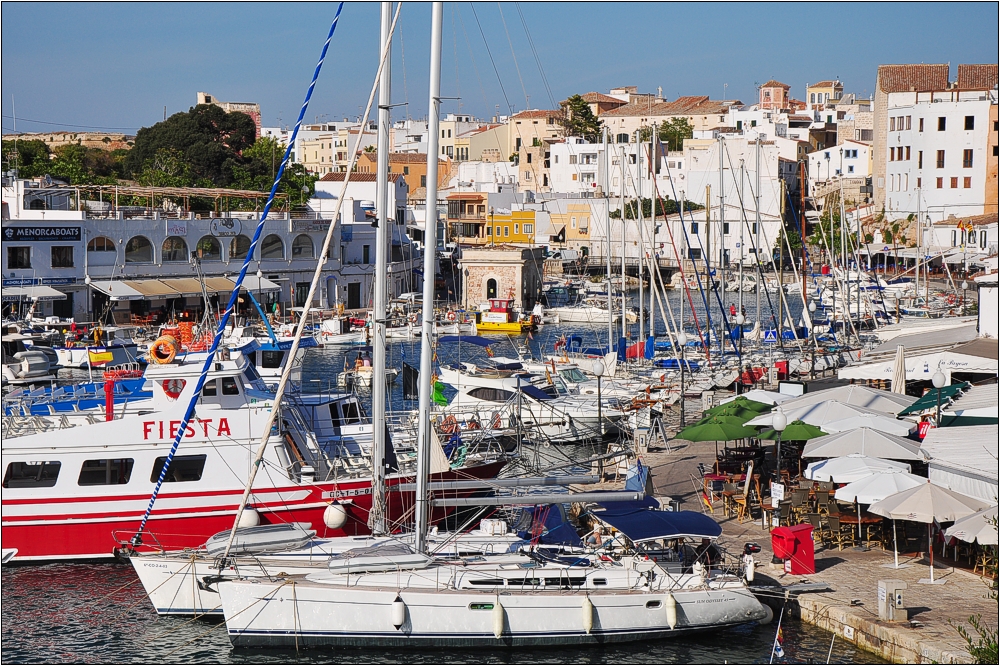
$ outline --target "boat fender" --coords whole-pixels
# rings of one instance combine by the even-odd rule
[[[503,636],[505,621],[505,611],[498,598],[494,606],[492,618],[493,626],[493,631],[495,638],[499,639]]]
[[[254,508],[246,507],[240,516],[238,527],[240,528],[257,527],[260,523],[260,515]]]
[[[149,348],[149,358],[156,364],[169,364],[174,360],[180,348],[177,341],[173,336],[165,335],[158,338]]]
[[[582,617],[584,630],[587,635],[591,634],[594,623],[594,607],[588,596],[582,600]]]
[[[758,620],[758,625],[765,625],[770,624],[773,620],[773,611],[768,604],[761,603],[761,606],[765,614],[762,618]]]
[[[347,513],[345,508],[340,503],[332,503],[324,509],[323,520],[324,524],[327,528],[335,530],[342,528],[346,522],[347,518]]]
[[[664,601],[666,616],[666,620],[668,627],[672,630],[677,626],[677,606],[676,601],[672,594],[668,593]]]
[[[745,578],[748,583],[752,583],[754,579],[755,575],[755,567],[756,565],[754,560],[751,555],[750,557],[747,557],[745,565]]]
[[[392,625],[398,630],[405,624],[407,609],[406,605],[397,593],[397,595],[392,603],[391,613]]]

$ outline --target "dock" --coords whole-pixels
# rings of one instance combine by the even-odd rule
[[[929,576],[928,559],[900,556],[900,569],[893,569],[893,550],[874,549],[867,551],[815,545],[816,574],[805,576],[786,575],[781,564],[770,564],[773,555],[769,531],[762,526],[760,516],[741,523],[726,516],[719,501],[712,514],[724,528],[720,543],[731,553],[740,553],[745,542],[756,542],[763,550],[755,557],[758,565],[754,586],[780,585],[773,594],[761,596],[777,613],[785,603],[785,613],[836,634],[838,640],[845,640],[894,663],[974,663],[956,626],[967,625],[969,616],[981,614],[985,626],[998,626],[998,604],[987,596],[994,582],[958,568],[935,566],[935,578],[946,582],[932,585],[917,582]],[[699,479],[698,463],[710,468],[715,460],[714,442],[691,442],[670,439],[669,450],[653,449],[642,457],[650,469],[655,497],[679,500],[681,510],[709,511],[700,500],[692,479]],[[878,620],[878,580],[893,579],[905,580],[904,603],[910,622],[889,624]],[[701,416],[701,400],[688,400],[685,416],[690,425]],[[799,594],[790,593],[786,605],[784,590],[795,584],[807,589]],[[678,423],[665,423],[668,432],[678,431]],[[678,410],[671,410],[667,418],[679,422]],[[808,591],[823,586],[829,591]]]

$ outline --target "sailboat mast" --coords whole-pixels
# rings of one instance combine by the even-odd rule
[[[755,219],[754,238],[756,262],[760,270],[761,255],[760,236],[761,225],[760,206],[761,199],[760,160],[760,141],[758,136],[754,144],[756,149],[755,168],[756,189],[754,198],[755,204]],[[758,284],[755,290],[756,304],[756,321],[761,321],[761,292],[764,287],[762,271],[758,270],[757,280]]]
[[[636,181],[637,197],[638,257],[637,274],[639,282],[639,293],[638,308],[639,340],[644,342],[644,324],[643,320],[644,300],[643,272],[644,262],[644,218],[642,192],[642,180],[643,160],[641,155],[643,143],[638,129],[636,135],[637,157],[637,177]]]
[[[429,504],[428,487],[431,418],[430,408],[432,387],[432,339],[434,320],[434,283],[436,255],[438,161],[440,112],[440,86],[443,2],[433,2],[432,11],[429,85],[426,205],[424,243],[422,324],[418,413],[418,445],[415,514],[415,551],[425,552]]]
[[[655,319],[654,298],[656,291],[656,282],[654,272],[659,270],[656,241],[656,207],[658,200],[655,178],[658,157],[656,147],[656,143],[658,136],[658,123],[653,123],[650,142],[650,184],[651,202],[652,236],[651,250],[649,259],[650,279],[649,324],[649,337],[655,337]]]
[[[743,273],[745,253],[745,208],[743,208],[743,219],[739,220],[740,234],[739,251],[738,298],[738,312],[742,314],[744,309],[743,292],[743,285],[744,275]],[[743,197],[744,175],[744,162],[741,157],[740,164],[739,197],[738,198],[740,202],[745,201]]]
[[[608,318],[608,353],[612,350],[614,343],[613,297],[611,271],[611,230],[609,213],[610,209],[609,200],[610,162],[608,148],[608,130],[605,126],[602,135],[602,146],[605,166],[603,175],[604,211],[604,217],[606,233],[606,249],[605,253],[606,263]]]
[[[387,287],[387,263],[390,204],[394,207],[394,195],[391,204],[388,183],[389,157],[389,135],[391,92],[391,61],[390,26],[392,10],[391,2],[382,2],[380,9],[380,52],[389,52],[380,75],[377,126],[377,168],[376,191],[377,222],[376,237],[376,257],[373,296],[373,345],[372,417],[373,427],[372,466],[372,505],[367,523],[373,534],[384,534],[386,509],[385,503],[386,399],[386,337],[385,330]]]
[[[626,327],[627,295],[625,287],[626,263],[626,209],[625,200],[626,184],[627,180],[626,175],[626,157],[627,146],[623,144],[621,156],[621,174],[622,178],[621,195],[621,220],[622,224],[621,243],[621,275],[620,282],[622,289],[621,314],[621,339],[627,338]]]

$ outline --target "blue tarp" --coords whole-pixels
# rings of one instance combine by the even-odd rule
[[[520,390],[526,395],[540,401],[547,401],[552,399],[552,397],[546,393],[534,386],[529,384],[530,385],[523,385],[519,386]]]
[[[453,335],[446,335],[438,338],[438,343],[444,343],[453,342],[474,344],[483,347],[488,347],[496,341],[479,336]]]
[[[565,516],[564,509],[560,504],[523,507],[521,517],[516,526],[518,536],[526,540],[531,540],[533,535],[538,535],[538,542],[542,544],[555,545],[583,546],[582,540]]]
[[[610,503],[599,505],[608,508],[604,511],[593,512],[594,516],[617,529],[635,543],[664,538],[669,539],[686,537],[698,539],[705,538],[715,539],[721,535],[723,529],[713,518],[697,512],[687,511],[676,512],[652,510],[646,507],[636,506],[634,502],[632,507],[620,507],[616,505],[625,503]]]
[[[662,358],[654,360],[654,367],[675,370],[680,369],[681,365],[680,360],[673,358]],[[687,370],[692,372],[697,371],[700,367],[699,362],[686,359],[684,361]]]

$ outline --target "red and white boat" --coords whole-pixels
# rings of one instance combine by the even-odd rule
[[[153,396],[118,407],[107,421],[103,410],[52,411],[51,415],[3,416],[2,544],[5,552],[16,550],[13,562],[112,558],[115,548],[135,535],[204,363],[203,358],[147,367],[144,388]],[[246,358],[241,355],[215,362],[150,516],[138,550],[173,550],[202,546],[210,536],[232,527],[259,439],[275,398]],[[354,395],[286,397],[250,498],[249,524],[308,523],[323,537],[368,534],[367,521],[372,499],[370,456],[366,451],[373,433]],[[416,453],[396,444],[397,471],[387,475],[387,516],[396,525],[412,512],[414,492],[392,490],[401,483],[413,481]],[[500,455],[468,455],[461,468],[436,475],[439,480],[495,477],[506,462]],[[325,513],[333,502],[344,509]]]

